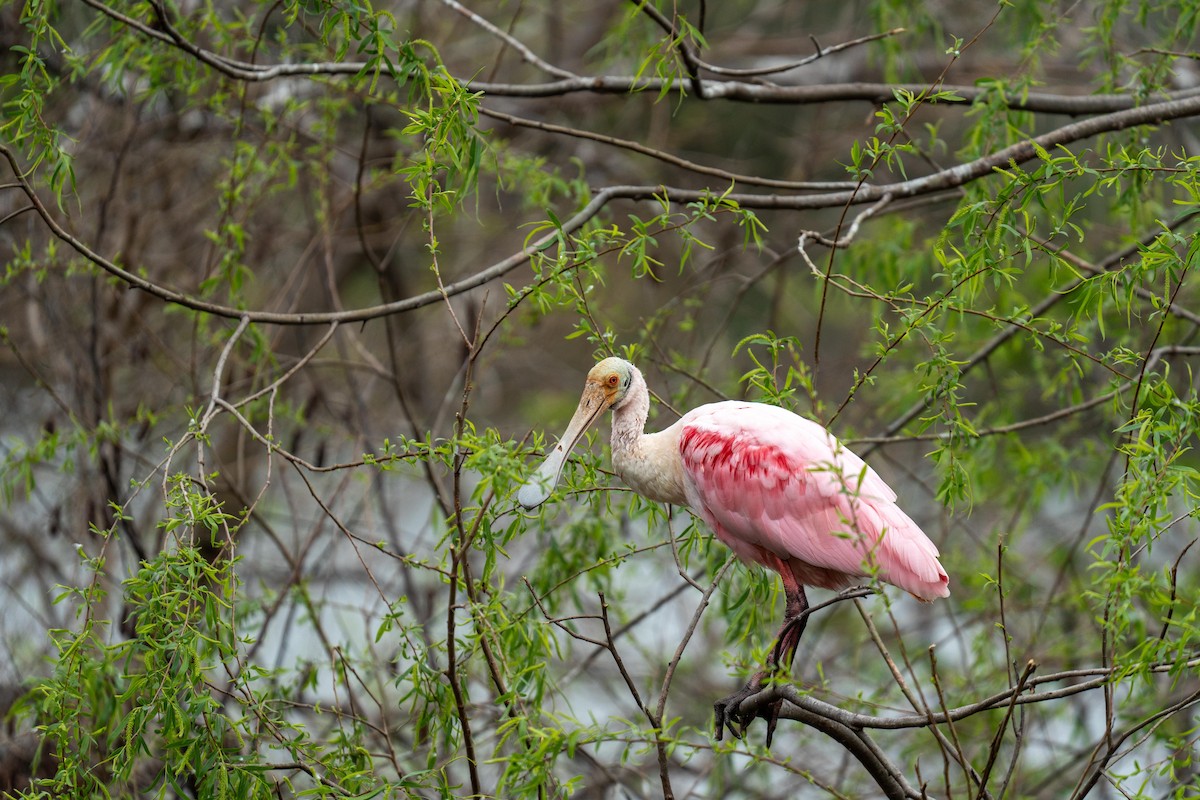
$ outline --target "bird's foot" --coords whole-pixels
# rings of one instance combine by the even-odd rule
[[[761,691],[767,673],[761,672],[751,678],[749,682],[740,690],[714,703],[715,729],[715,739],[721,742],[726,728],[734,738],[741,739],[755,718],[761,718],[767,721],[766,746],[770,748],[782,703],[782,699],[776,700],[749,713],[743,714],[739,709],[742,702]]]

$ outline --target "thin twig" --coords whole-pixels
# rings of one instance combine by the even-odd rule
[[[838,248],[843,249],[849,247],[855,238],[862,223],[879,212],[891,202],[892,198],[891,194],[886,194],[875,203],[855,216],[850,226],[845,233],[835,239],[828,238],[816,231],[806,230],[801,232],[798,240],[797,249],[812,273],[820,277],[828,278],[828,274],[819,269],[812,261],[806,251],[806,245],[810,240],[829,248]]]
[[[931,645],[928,650],[930,661],[931,677],[938,699],[940,708],[950,733],[950,740],[953,745],[952,751],[946,748],[943,740],[937,740],[944,754],[950,755],[961,767],[969,763],[953,719],[950,714],[937,667],[937,662],[935,646]],[[947,800],[952,800],[953,795],[949,769],[951,758],[944,758],[944,781],[947,794]]]
[[[525,61],[535,66],[545,72],[558,78],[573,79],[579,77],[571,72],[553,65],[537,56],[533,51],[517,38],[509,34],[479,15],[463,6],[455,0],[439,0],[445,5],[468,19],[474,24],[503,41],[505,45],[517,51]]]
[[[695,173],[716,177],[731,183],[799,191],[828,191],[854,188],[858,183],[845,181],[787,181],[737,173],[694,162],[664,151],[649,147],[639,142],[552,123],[520,117],[480,105],[479,113],[484,116],[500,120],[511,125],[593,141],[634,152]]]
[[[1005,731],[1016,707],[1016,702],[1037,666],[1035,661],[1029,659],[1013,690],[1011,700],[1000,723],[997,727],[990,746],[987,761],[979,776],[980,788],[979,798],[983,796],[985,786],[998,756]]]
[[[841,51],[906,32],[906,28],[898,27],[883,32],[867,35],[834,45],[823,47],[813,39],[816,53],[800,59],[766,67],[744,68],[721,67],[697,58],[697,63],[707,71],[717,75],[739,78],[750,78],[781,74],[810,64],[822,58]]]
[[[667,744],[662,735],[662,725],[671,684],[677,667],[687,646],[695,632],[712,596],[724,575],[736,560],[736,555],[730,554],[718,570],[709,586],[701,597],[690,622],[666,670],[659,694],[657,705],[651,720],[655,728],[655,743],[658,756],[660,777],[665,799],[674,797],[670,780]]]

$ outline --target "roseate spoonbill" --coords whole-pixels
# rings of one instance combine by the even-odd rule
[[[875,472],[820,425],[781,408],[760,403],[731,401],[701,405],[661,432],[644,434],[649,407],[649,392],[643,376],[633,364],[618,358],[606,358],[590,370],[579,405],[562,438],[518,494],[518,501],[529,510],[546,501],[571,450],[591,424],[610,408],[613,412],[611,448],[614,469],[629,487],[650,500],[688,506],[743,560],[768,567],[781,575],[786,597],[785,618],[767,667],[741,690],[715,704],[717,740],[726,728],[740,737],[754,717],[746,719],[738,712],[741,702],[758,691],[770,670],[790,670],[807,618],[808,603],[804,585],[838,590],[867,575],[899,587],[925,601],[949,595],[948,578],[938,559],[938,549],[896,503],[896,494]],[[766,714],[769,745],[779,710],[778,702]]]

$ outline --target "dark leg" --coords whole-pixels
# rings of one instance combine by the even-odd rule
[[[807,624],[809,604],[803,587],[789,574],[785,579],[786,601],[784,621],[773,648],[769,666],[774,669],[781,669],[786,672],[790,672],[798,644]]]
[[[714,704],[715,726],[715,738],[720,742],[726,727],[735,738],[740,738],[755,718],[760,717],[767,721],[766,745],[770,746],[777,722],[782,700],[778,700],[746,718],[737,709],[743,701],[757,693],[768,676],[778,672],[789,673],[798,644],[807,622],[809,605],[803,588],[795,578],[786,564],[781,564],[786,601],[784,621],[771,652],[766,669],[755,674],[742,689]]]

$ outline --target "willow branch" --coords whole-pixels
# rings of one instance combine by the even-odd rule
[[[532,98],[560,96],[577,93],[620,94],[667,91],[688,96],[689,86],[701,99],[793,105],[857,101],[875,104],[894,102],[898,91],[919,95],[930,88],[924,84],[857,82],[794,86],[785,86],[763,81],[719,81],[699,79],[685,82],[636,76],[566,76],[544,83],[510,83],[465,80],[460,82],[472,91],[495,96]],[[368,63],[358,61],[291,63],[260,65],[229,58],[192,44],[177,33],[173,35],[120,12],[97,0],[83,0],[87,5],[144,36],[185,51],[226,77],[245,82],[265,82],[289,77],[322,76],[354,77],[371,68]],[[1135,109],[1141,98],[1128,94],[1077,95],[1047,92],[1025,92],[1001,95],[1007,108],[1036,112],[1077,116]],[[938,103],[968,105],[997,92],[993,87],[969,85],[943,85],[939,88],[947,94]],[[1200,97],[1200,88],[1157,95],[1166,101]],[[539,59],[530,62],[552,74],[559,69]]]
[[[0,143],[0,153],[7,159],[21,189],[54,235],[92,263],[131,286],[172,303],[216,316],[240,319],[244,317],[254,323],[302,325],[363,321],[401,313],[443,301],[448,297],[477,288],[512,271],[563,235],[579,229],[614,199],[669,201],[677,203],[701,202],[713,197],[710,191],[661,186],[610,186],[597,191],[590,202],[559,229],[553,230],[507,258],[440,290],[435,290],[390,303],[347,311],[298,313],[249,311],[209,302],[160,285],[127,270],[99,254],[60,225],[35,192],[10,149]],[[1200,93],[1187,98],[1151,104],[1072,123],[972,161],[922,177],[889,184],[866,185],[849,190],[800,195],[728,193],[723,198],[742,207],[760,209],[817,209],[878,202],[886,197],[896,199],[916,197],[955,188],[993,173],[997,169],[1035,159],[1039,152],[1102,133],[1200,115]]]
[[[1135,242],[1113,253],[1098,265],[1085,264],[1081,258],[1071,262],[1095,275],[1118,268],[1123,261],[1138,252],[1140,248],[1147,246],[1162,232],[1156,227],[1151,232],[1141,237]],[[960,374],[964,375],[985,361],[1005,343],[1021,332],[1020,326],[1012,325],[996,334],[966,360],[960,368]],[[890,441],[906,425],[918,416],[928,405],[929,399],[922,399],[917,401],[885,428],[860,455],[865,458],[882,443]],[[1028,311],[1029,318],[1034,319],[1048,311],[1064,299],[1070,297],[1072,291],[1082,284],[1083,279],[1076,278],[1066,285],[1055,289]],[[1195,218],[1197,212],[1188,212],[1174,220],[1166,226],[1168,230],[1173,231]],[[1179,309],[1172,307],[1167,313],[1178,313]]]
[[[26,178],[13,152],[0,142],[0,153],[8,162],[23,192],[33,204],[38,214],[54,236],[101,269],[132,287],[171,303],[200,312],[233,319],[246,319],[252,323],[288,325],[310,325],[364,321],[406,312],[437,303],[490,282],[529,262],[533,256],[558,240],[561,235],[573,233],[585,224],[613,199],[614,192],[604,189],[598,191],[586,206],[556,229],[539,238],[516,253],[468,277],[433,290],[394,302],[351,310],[332,312],[306,312],[288,313],[241,309],[209,302],[151,281],[120,266],[91,249],[86,243],[69,232],[55,219]]]

